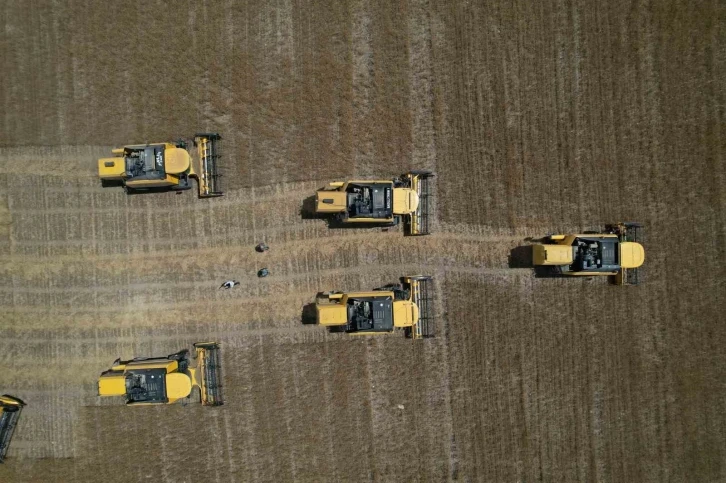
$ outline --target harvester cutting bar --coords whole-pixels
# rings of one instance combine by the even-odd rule
[[[209,406],[218,406],[223,405],[223,401],[221,377],[221,357],[218,343],[196,343],[194,345],[198,361],[198,369],[200,376],[199,380],[202,405]]]
[[[219,143],[221,136],[216,133],[204,133],[202,134],[196,134],[194,141],[197,147],[200,166],[198,175],[199,193],[200,198],[220,196],[223,194],[221,187],[220,179],[221,175],[218,170],[218,162],[221,156],[220,152]]]
[[[406,277],[405,281],[409,284],[411,295],[411,300],[417,305],[419,312],[419,317],[412,327],[410,335],[413,339],[429,338],[433,337],[435,328],[433,294],[432,277],[428,276],[418,276],[414,277]]]
[[[418,194],[419,200],[419,204],[417,210],[408,217],[407,222],[408,235],[426,235],[430,233],[430,217],[433,203],[431,190],[430,181],[434,174],[428,171],[412,171],[406,175],[411,180],[411,188]]]
[[[19,399],[6,395],[0,396],[0,463],[3,463],[6,454],[18,420],[23,407],[25,403]]]

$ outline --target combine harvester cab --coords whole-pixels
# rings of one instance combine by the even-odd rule
[[[561,234],[548,236],[545,242],[532,247],[533,266],[548,269],[547,274],[557,276],[613,276],[616,285],[635,285],[639,283],[639,268],[644,263],[645,255],[643,246],[638,242],[642,226],[636,223],[621,223],[613,225],[608,225],[603,233]]]
[[[171,404],[178,400],[190,397],[193,387],[199,387],[202,406],[219,406],[223,404],[219,344],[212,342],[194,344],[197,367],[190,367],[189,353],[186,349],[166,357],[154,358],[138,358],[128,361],[116,360],[111,368],[101,374],[98,383],[99,396],[123,396],[129,405]]]
[[[430,212],[432,207],[430,181],[434,175],[428,171],[413,171],[393,180],[353,180],[342,182],[332,182],[316,192],[315,213],[323,215],[332,215],[336,223],[353,226],[388,226],[397,225],[402,218],[405,223],[405,234],[410,235],[425,235],[430,233]]]
[[[3,394],[0,398],[0,463],[3,463],[6,455],[14,432],[21,413],[23,408],[26,404],[21,400],[15,397]]]
[[[112,150],[114,157],[98,159],[98,173],[103,185],[122,185],[128,194],[148,192],[171,191],[182,191],[192,188],[191,178],[197,179],[199,198],[217,197],[223,194],[220,184],[219,164],[221,135],[214,133],[196,134],[192,143],[194,148],[190,152],[187,141],[180,140],[174,143],[164,142],[139,145],[130,145]]]
[[[402,283],[389,285],[365,292],[330,292],[319,296],[316,302],[317,322],[321,325],[329,327],[334,331],[345,332],[351,335],[375,335],[392,333],[396,329],[403,329],[407,337],[418,339],[433,337],[434,327],[431,276],[410,276],[401,278]]]

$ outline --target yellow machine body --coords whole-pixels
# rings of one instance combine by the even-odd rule
[[[378,291],[372,291],[368,292],[353,292],[344,294],[340,297],[328,297],[327,300],[334,303],[321,303],[316,306],[318,317],[318,324],[325,326],[337,326],[346,325],[348,322],[346,306],[349,298],[362,298],[385,297],[394,298],[394,292]],[[392,313],[393,315],[393,327],[397,328],[412,327],[419,317],[419,311],[417,306],[410,301],[398,300],[394,300]]]
[[[187,143],[181,141],[176,144],[164,142],[134,145],[129,145],[112,150],[114,157],[98,159],[98,174],[102,182],[122,184],[129,192],[140,192],[156,190],[166,190],[179,191],[191,188],[190,177],[197,180],[200,197],[211,197],[223,195],[218,183],[217,162],[219,157],[217,143],[222,137],[215,133],[196,135],[193,142],[195,149],[187,150]]]
[[[121,363],[114,365],[110,371],[102,375],[99,379],[98,390],[99,396],[125,396],[127,391],[126,386],[127,370],[143,370],[160,369],[164,371],[163,375],[168,403],[170,404],[182,398],[188,397],[191,393],[193,385],[192,380],[193,375],[178,372],[179,368],[178,360],[161,360],[159,361],[145,361]],[[154,402],[137,402],[133,404],[154,404]],[[151,374],[149,378],[160,377]]]
[[[338,222],[346,224],[375,225],[394,225],[402,218],[406,223],[406,233],[412,235],[424,235],[429,233],[429,218],[430,204],[429,179],[433,177],[432,172],[410,172],[394,180],[356,180],[332,182],[316,192],[315,209],[316,213],[324,215],[333,215]]]
[[[124,396],[129,405],[170,404],[190,396],[194,387],[199,387],[203,405],[223,405],[219,372],[220,366],[219,343],[195,343],[196,355],[198,362],[197,367],[190,367],[186,350],[161,358],[140,358],[128,361],[117,360],[109,370],[102,373],[98,381],[98,396]]]
[[[402,277],[403,284],[399,285],[394,284],[372,291],[321,294],[316,301],[317,320],[320,325],[340,328],[350,335],[374,335],[390,333],[397,329],[405,329],[413,339],[431,337],[433,332],[432,313],[432,298],[428,292],[428,287],[432,277]]]
[[[346,201],[347,197],[345,192],[333,189],[321,190],[316,193],[316,211],[319,213],[337,213],[344,212],[346,208]],[[331,183],[329,186],[335,185],[335,183]]]
[[[607,276],[616,275],[616,284],[637,284],[637,269],[643,265],[645,258],[645,251],[643,245],[636,241],[640,224],[622,224],[608,225],[607,231],[603,233],[559,234],[547,237],[547,243],[537,244],[532,247],[532,262],[535,267],[552,267],[558,270],[556,275],[577,276]]]

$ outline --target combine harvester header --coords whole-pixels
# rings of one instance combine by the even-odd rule
[[[202,406],[219,406],[223,404],[221,377],[221,361],[219,344],[214,342],[194,343],[196,363],[196,367],[190,367],[189,353],[186,349],[166,357],[154,358],[138,358],[128,361],[116,360],[111,368],[100,376],[98,383],[99,396],[124,396],[128,405],[171,404],[181,399],[190,397],[193,387],[199,387]]]
[[[6,395],[0,396],[0,463],[3,463],[5,457],[17,423],[25,403],[21,400],[12,396]]]

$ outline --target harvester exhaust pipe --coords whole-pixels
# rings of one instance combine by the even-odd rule
[[[218,343],[195,343],[196,356],[198,361],[196,370],[198,379],[197,382],[200,388],[201,401],[202,405],[209,406],[220,406],[224,403],[222,391],[222,384],[220,347]]]
[[[19,399],[8,395],[4,395],[0,397],[0,463],[3,463],[5,457],[12,437],[19,418],[25,403]]]

